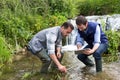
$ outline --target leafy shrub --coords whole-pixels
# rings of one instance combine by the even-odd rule
[[[113,0],[115,1],[111,0],[94,0],[96,1],[92,0],[85,0],[83,1],[78,3],[77,5],[79,5],[78,8],[80,14],[85,15],[103,15],[107,14],[120,13],[120,7],[119,9],[120,5],[119,4],[120,0]]]
[[[54,15],[50,15],[48,19],[49,21],[49,26],[51,27],[56,26],[60,26],[64,23],[63,22],[67,21],[67,18],[66,17],[61,15],[62,14],[57,13]]]
[[[22,46],[26,43],[26,41],[31,35],[29,29],[28,25],[29,27],[29,25],[27,21],[23,19],[22,19],[19,17],[14,17],[14,15],[10,14],[10,15],[6,13],[6,14],[1,15],[2,19],[1,17],[0,24],[1,33],[5,36],[5,39],[6,37],[8,41],[15,46],[16,44],[14,43],[16,43]]]
[[[0,38],[0,47],[1,45],[0,50],[0,64],[2,64],[9,61],[11,56],[11,51],[8,46],[8,45],[5,40],[5,37],[4,39],[1,35]]]
[[[112,61],[118,60],[119,57],[118,57],[118,48],[120,44],[120,32],[112,31],[110,29],[109,31],[106,31],[106,34],[108,38],[108,41],[109,41],[109,48],[108,48],[108,51],[106,52],[107,54],[104,54],[105,55],[108,56],[106,60],[110,62]],[[108,55],[109,55],[109,56]]]

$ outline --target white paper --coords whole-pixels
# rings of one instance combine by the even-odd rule
[[[76,45],[75,45],[67,45],[63,46],[61,51],[64,51],[62,52],[67,51],[77,51],[86,50],[83,48],[87,45],[81,46],[83,47],[79,49],[78,50]]]

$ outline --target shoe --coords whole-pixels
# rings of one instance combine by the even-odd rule
[[[94,66],[94,65],[93,61],[88,58],[86,58],[85,61],[81,61],[87,66],[90,67]]]
[[[48,68],[50,64],[50,62],[44,62],[41,67],[40,72],[41,73],[46,73],[44,74],[48,73]]]
[[[96,67],[96,72],[102,72],[102,61],[100,60],[95,59]]]

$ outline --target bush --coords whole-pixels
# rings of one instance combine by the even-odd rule
[[[115,1],[111,0],[85,0],[83,1],[78,3],[79,7],[78,5],[79,14],[86,15],[84,16],[89,15],[103,15],[107,14],[120,13],[120,7],[119,9],[120,5],[119,4],[120,0],[113,0]]]
[[[67,22],[67,18],[66,17],[61,15],[62,14],[57,13],[53,15],[50,15],[48,19],[49,21],[49,25],[50,27],[57,26],[61,26],[66,20]]]
[[[17,45],[20,44],[18,45],[24,46],[25,42],[26,44],[26,40],[28,40],[28,39],[31,35],[29,28],[30,25],[28,23],[23,17],[23,19],[19,17],[16,16],[16,18],[14,15],[10,14],[11,15],[7,14],[3,14],[2,16],[1,14],[0,25],[1,34],[5,36],[6,39],[7,37],[7,41],[13,45],[15,46],[16,44],[14,43],[17,43]]]
[[[106,52],[107,54],[104,54],[105,55],[108,56],[107,59],[106,59],[107,61],[111,62],[111,61],[114,61],[119,59],[119,56],[118,56],[118,48],[120,44],[120,32],[112,31],[110,30],[105,32],[108,38],[108,41],[109,41],[109,48],[108,48],[108,51]],[[109,56],[108,55],[109,55]]]
[[[1,45],[0,50],[0,64],[2,64],[9,61],[11,56],[11,51],[8,46],[9,44],[6,43],[5,38],[4,39],[1,35],[0,38],[0,47]]]

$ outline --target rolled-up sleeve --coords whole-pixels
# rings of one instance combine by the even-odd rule
[[[56,34],[55,34],[51,32],[49,33],[47,33],[46,36],[47,40],[46,38],[47,42],[46,40],[47,44],[46,42],[47,46],[48,54],[54,54],[55,52],[55,42],[57,37]],[[51,37],[51,35],[52,35],[52,36]]]
[[[80,37],[80,35],[81,34],[77,33],[76,40],[76,44],[84,45],[84,39]]]
[[[58,47],[62,48],[62,41],[61,41],[57,44],[57,48]]]
[[[94,43],[92,44],[100,44],[101,43],[100,38],[100,34],[101,34],[100,30],[100,26],[98,25],[97,24],[96,31],[94,37]]]

